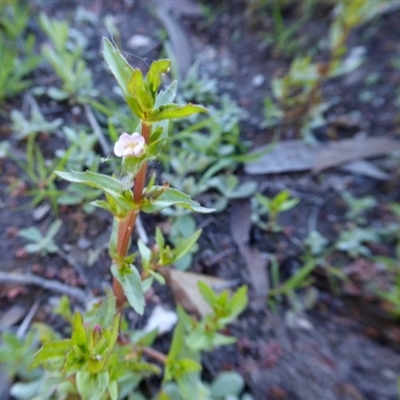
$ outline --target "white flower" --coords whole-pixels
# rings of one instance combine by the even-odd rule
[[[114,146],[114,152],[117,157],[138,156],[142,155],[144,149],[145,141],[142,135],[135,131],[132,135],[130,135],[124,132],[117,141]]]

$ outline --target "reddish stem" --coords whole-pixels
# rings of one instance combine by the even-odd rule
[[[163,364],[166,364],[167,360],[167,358],[163,353],[159,352],[156,350],[149,347],[143,347],[142,350],[143,353],[152,358],[158,361]]]
[[[119,260],[123,260],[127,255],[131,237],[139,211],[140,210],[133,210],[128,212],[127,216],[119,222],[118,228],[117,247],[116,252]],[[143,197],[143,192],[146,180],[147,168],[147,162],[145,162],[136,177],[134,183],[134,202],[137,206],[141,204]],[[117,300],[117,306],[120,310],[125,303],[126,299],[122,286],[114,276],[113,279],[113,290]],[[142,136],[144,137],[146,146],[149,142],[151,126],[142,121]]]

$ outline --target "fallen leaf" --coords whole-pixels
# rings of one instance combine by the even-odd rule
[[[173,311],[169,310],[165,308],[161,305],[156,305],[151,314],[144,328],[144,332],[150,332],[154,330],[154,329],[158,329],[158,336],[162,335],[171,331],[176,324],[178,320],[177,314]]]
[[[400,150],[400,141],[387,137],[357,137],[350,139],[346,139],[336,142],[331,143],[317,154],[312,171],[317,173],[325,169],[347,163],[348,162],[361,159],[379,156]]]
[[[7,330],[13,326],[22,319],[22,317],[26,314],[27,310],[23,307],[17,305],[13,305],[13,306],[3,313],[0,319],[0,331],[4,331]]]
[[[231,203],[230,228],[231,234],[235,244],[239,247],[248,243],[249,239],[251,224],[251,205],[249,200],[236,200]]]
[[[390,175],[384,172],[372,163],[364,160],[358,160],[346,164],[341,166],[340,169],[355,174],[366,176],[374,179],[381,180],[389,180]]]
[[[294,140],[284,141],[274,144],[268,144],[257,149],[257,152],[265,152],[262,156],[253,161],[246,163],[244,168],[245,172],[252,175],[261,174],[270,174],[292,172],[298,172],[310,170],[317,173],[325,169],[337,166],[346,171],[376,179],[383,180],[387,180],[389,176],[369,162],[362,159],[379,156],[400,150],[400,141],[392,139],[388,137],[367,137],[358,135],[357,137],[350,139],[346,139],[326,145],[319,145],[312,147],[301,140]],[[266,151],[269,147],[270,151]]]
[[[257,152],[261,152],[268,149],[270,146],[270,150],[254,161],[249,162],[245,164],[244,169],[246,173],[254,175],[259,174],[268,174],[288,172],[294,172],[310,170],[313,166],[314,160],[321,148],[321,146],[313,147],[300,140],[290,140],[267,145],[257,149]]]
[[[186,76],[187,72],[192,65],[193,59],[192,47],[189,41],[188,36],[180,22],[175,19],[172,15],[168,2],[155,2],[156,10],[156,15],[166,30],[171,44],[178,67],[180,75],[182,78]]]
[[[222,279],[210,276],[188,272],[180,271],[170,268],[161,270],[172,290],[176,303],[180,304],[187,312],[194,313],[199,316],[204,317],[212,311],[209,305],[203,298],[198,288],[198,282],[201,281],[212,287],[216,291],[222,290],[227,288],[232,285],[229,281]]]
[[[267,259],[257,248],[253,248],[248,245],[251,225],[251,206],[249,200],[243,200],[241,201],[237,201],[232,204],[230,219],[230,226],[231,234],[235,243],[238,247],[240,253],[245,262],[250,275],[251,284],[254,290],[255,297],[252,303],[255,308],[258,309],[264,308],[269,289],[269,284],[267,272]]]
[[[179,0],[179,2],[164,2],[164,7],[170,12],[178,16],[195,17],[199,17],[203,16],[202,10],[199,4],[194,1],[188,0]],[[155,1],[151,1],[152,4]]]

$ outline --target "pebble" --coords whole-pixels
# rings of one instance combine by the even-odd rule
[[[252,79],[252,85],[255,87],[259,87],[264,83],[265,79],[265,77],[261,74],[256,74]]]
[[[78,241],[77,244],[78,248],[82,250],[86,250],[90,248],[92,246],[92,242],[86,238],[85,237],[81,237]]]
[[[150,37],[138,34],[134,35],[129,39],[127,43],[130,48],[134,48],[135,49],[149,46],[151,44],[152,40]]]
[[[49,211],[51,207],[50,204],[46,203],[42,205],[33,210],[32,215],[34,221],[40,221],[46,216]]]

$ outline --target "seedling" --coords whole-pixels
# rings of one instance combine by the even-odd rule
[[[297,205],[300,199],[290,198],[290,192],[286,190],[279,192],[274,198],[269,198],[257,192],[255,196],[255,201],[253,201],[253,206],[252,221],[262,229],[267,231],[278,232],[282,230],[282,228],[278,223],[278,218],[281,213],[289,210]],[[265,215],[268,215],[268,223],[264,222],[261,218]]]
[[[26,245],[24,248],[28,253],[37,253],[41,255],[56,253],[59,249],[57,245],[53,239],[57,234],[62,225],[61,220],[57,220],[49,226],[47,233],[44,236],[39,229],[35,227],[31,227],[23,229],[18,232],[18,235],[28,240],[32,243]]]
[[[368,256],[370,252],[369,248],[364,244],[379,242],[379,235],[375,230],[366,228],[361,228],[355,227],[354,229],[342,231],[335,245],[336,249],[337,249],[346,253],[351,257],[355,258],[361,255]]]
[[[71,35],[71,30],[66,21],[60,21],[49,18],[46,14],[41,13],[39,19],[41,27],[53,45],[45,45],[42,49],[42,54],[44,59],[50,64],[62,83],[61,88],[51,87],[48,92],[49,96],[56,100],[61,101],[69,99],[73,102],[84,104],[88,102],[90,98],[95,96],[96,92],[92,86],[92,78],[91,73],[82,57],[84,50],[83,44],[79,41],[80,36],[74,36],[79,39],[73,43],[68,40]]]
[[[34,206],[38,204],[46,198],[50,199],[53,208],[56,212],[58,209],[57,202],[57,198],[61,193],[57,188],[55,183],[56,175],[53,171],[57,168],[63,168],[67,162],[72,149],[72,148],[65,152],[65,153],[61,159],[54,158],[50,163],[46,161],[39,146],[34,141],[34,136],[29,136],[26,151],[26,162],[10,154],[10,157],[18,164],[35,187],[28,191],[28,195],[34,196],[30,203],[30,204]]]
[[[325,124],[324,113],[331,104],[322,97],[321,86],[326,80],[348,73],[358,67],[363,62],[363,53],[355,49],[345,58],[346,50],[346,42],[351,32],[354,28],[370,19],[376,11],[375,7],[380,7],[379,3],[375,3],[371,7],[371,2],[364,0],[351,2],[347,1],[338,2],[335,12],[335,17],[330,27],[329,36],[329,52],[328,61],[320,63],[314,62],[310,54],[294,59],[286,75],[281,78],[275,78],[272,82],[273,95],[278,104],[276,108],[280,108],[284,121],[307,140],[313,142],[312,130]],[[271,105],[271,99],[265,102],[268,107],[266,111],[267,116],[279,116],[277,111]],[[270,124],[274,120],[269,117],[267,123]]]
[[[12,128],[15,134],[16,139],[20,140],[32,135],[34,136],[39,133],[44,133],[49,134],[54,132],[62,125],[63,121],[60,117],[50,122],[46,120],[36,102],[32,101],[31,104],[31,113],[30,120],[24,117],[23,113],[18,110],[14,110],[11,112]]]
[[[359,224],[363,224],[366,222],[363,214],[367,211],[375,207],[377,203],[376,204],[376,199],[372,196],[366,196],[361,198],[357,198],[353,196],[348,192],[344,192],[342,195],[343,200],[345,201],[348,208],[349,209],[346,214],[346,218],[347,218],[356,222]]]
[[[239,178],[235,175],[219,175],[209,179],[208,184],[210,188],[213,188],[220,193],[214,198],[213,206],[216,210],[218,212],[225,210],[231,200],[236,199],[241,199],[251,197],[256,192],[257,188],[257,183],[253,181],[249,181],[241,183],[239,182]]]
[[[38,57],[28,57],[25,59],[19,58],[15,50],[16,49],[10,49],[6,44],[2,35],[0,35],[0,58],[2,61],[2,66],[0,69],[0,104],[6,99],[19,93],[24,90],[30,85],[30,81],[26,77],[37,65],[39,61]]]

